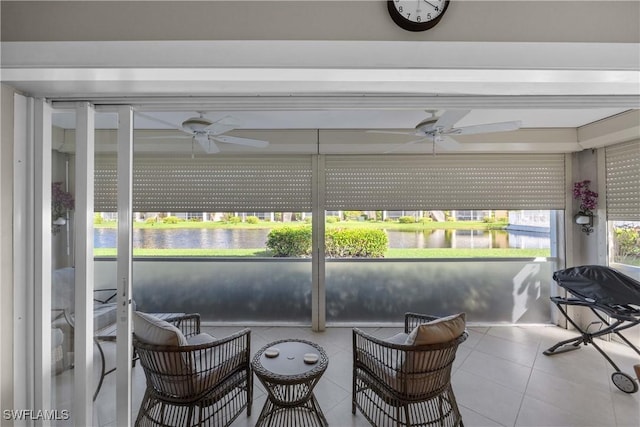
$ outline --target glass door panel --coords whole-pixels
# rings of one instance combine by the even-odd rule
[[[51,264],[52,268],[51,295],[51,399],[54,416],[53,425],[70,425],[73,421],[72,411],[74,399],[74,324],[75,284],[73,242],[74,186],[73,175],[73,153],[75,122],[75,113],[71,111],[60,111],[54,110],[52,114],[51,217]]]

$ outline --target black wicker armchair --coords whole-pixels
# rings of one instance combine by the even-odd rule
[[[406,344],[408,335],[419,325],[426,324],[439,318],[407,312],[405,316],[405,333],[386,339],[379,339],[356,328],[353,331],[353,380],[352,411],[355,415],[358,408],[369,422],[375,427],[394,426],[434,426],[451,427],[464,426],[451,385],[451,369],[459,344],[466,340],[468,335],[464,327],[464,315],[461,315],[461,331],[454,334],[452,338],[445,342],[426,344]]]
[[[190,314],[170,321],[184,334],[184,341],[180,341],[179,345],[156,345],[143,341],[134,331],[133,344],[145,373],[147,386],[135,424],[137,426],[174,426],[178,427],[197,426],[229,426],[246,407],[248,417],[251,413],[253,386],[249,362],[250,354],[250,329],[245,329],[224,338],[216,339],[206,334],[200,334],[200,314]]]

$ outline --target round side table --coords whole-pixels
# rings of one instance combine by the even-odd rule
[[[288,339],[273,342],[260,349],[255,355],[252,361],[252,367],[257,377],[265,387],[268,393],[268,398],[260,414],[256,426],[274,426],[327,427],[328,423],[313,393],[314,388],[327,368],[328,364],[328,358],[324,350],[318,345],[310,341],[295,339]]]

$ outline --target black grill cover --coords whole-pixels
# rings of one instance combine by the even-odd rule
[[[610,306],[615,305],[622,305],[629,304],[640,305],[640,282],[613,269],[608,267],[596,265],[585,265],[557,271],[553,274],[553,279],[561,286],[577,297],[587,301]]]

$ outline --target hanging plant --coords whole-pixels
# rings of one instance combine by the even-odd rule
[[[597,205],[598,193],[592,191],[588,188],[591,182],[592,181],[586,180],[574,183],[573,194],[574,199],[580,200],[580,209],[582,213],[589,214],[593,215],[592,211],[596,209]]]
[[[575,215],[574,220],[577,224],[581,225],[582,231],[589,235],[593,230],[593,212],[597,207],[597,203],[598,193],[591,191],[589,187],[591,181],[587,180],[576,182],[575,181],[573,189],[573,198],[580,201],[580,211]]]

